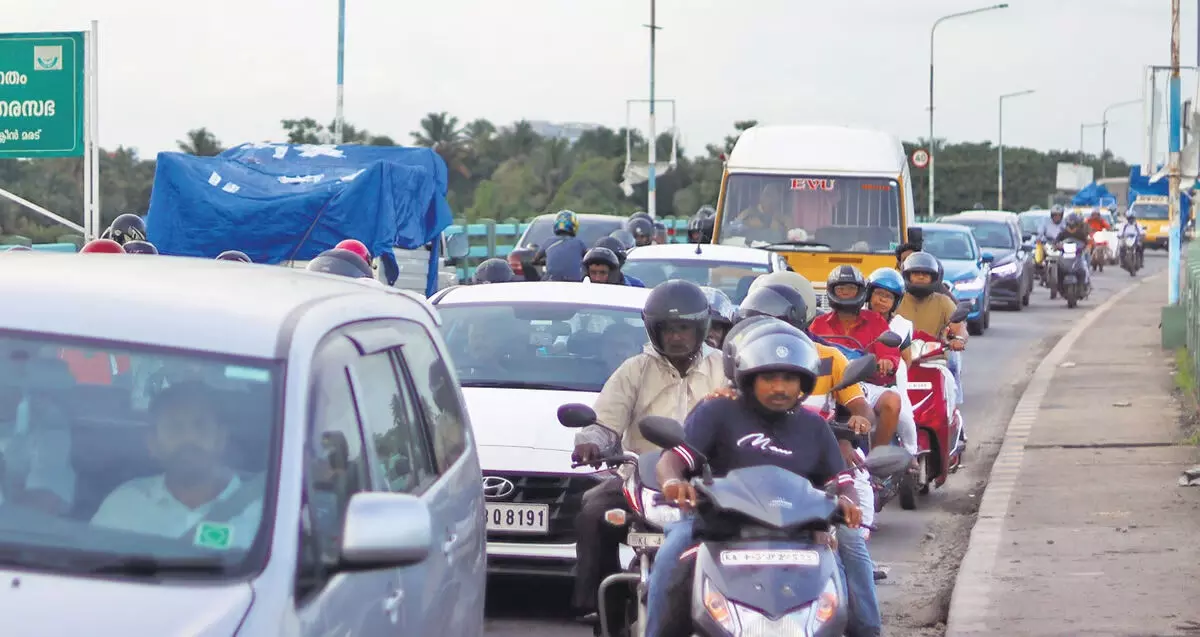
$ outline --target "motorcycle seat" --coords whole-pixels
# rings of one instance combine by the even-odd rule
[[[641,454],[638,459],[638,465],[639,479],[643,487],[658,492],[662,490],[659,484],[656,473],[656,466],[663,452],[658,450]]]

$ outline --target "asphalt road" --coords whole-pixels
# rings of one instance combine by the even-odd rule
[[[957,566],[962,557],[984,483],[1000,444],[1003,430],[1035,365],[1078,318],[1132,281],[1127,273],[1112,266],[1093,277],[1094,293],[1071,311],[1061,299],[1051,302],[1045,289],[1036,290],[1030,305],[1019,312],[993,310],[990,329],[981,337],[971,338],[963,367],[965,399],[964,407],[969,446],[963,470],[951,476],[945,486],[920,499],[916,511],[902,511],[895,501],[879,514],[869,548],[875,560],[888,570],[888,578],[878,584],[886,633],[891,637],[941,635]],[[486,634],[497,637],[585,637],[593,634],[590,627],[573,622],[569,608],[570,580],[497,578],[489,584]],[[1166,264],[1165,252],[1147,252],[1146,267],[1138,278],[1162,270]]]

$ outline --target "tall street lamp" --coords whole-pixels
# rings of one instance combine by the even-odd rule
[[[1104,122],[1096,122],[1094,123],[1081,123],[1080,128],[1079,164],[1083,164],[1085,155],[1084,150],[1084,138],[1085,130],[1089,128],[1102,127]]]
[[[344,51],[345,29],[345,16],[346,0],[338,0],[338,29],[337,60],[337,82],[336,109],[334,129],[334,144],[343,144],[344,128]]]
[[[1110,105],[1104,109],[1102,120],[1102,142],[1101,165],[1101,177],[1106,178],[1106,167],[1108,114],[1110,110],[1121,107],[1142,103],[1144,102],[1140,99],[1115,103]]]
[[[934,38],[937,26],[945,21],[955,18],[963,17],[989,11],[1008,8],[1007,2],[948,15],[942,17],[936,20],[931,28],[930,35],[930,58],[929,91],[929,154],[928,179],[929,215],[932,219],[935,215],[935,165],[936,161],[934,145]]]
[[[1005,98],[1010,98],[1028,95],[1036,91],[1032,89],[1010,93],[999,96],[999,113],[998,117],[999,121],[998,132],[998,181],[997,210],[1004,210],[1004,168],[1003,145],[1003,106]]]

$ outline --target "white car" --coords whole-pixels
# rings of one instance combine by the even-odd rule
[[[649,291],[643,288],[561,282],[516,282],[453,287],[436,294],[432,300],[442,319],[442,328],[472,421],[479,450],[487,512],[488,573],[570,576],[575,560],[575,518],[581,506],[581,495],[611,473],[570,466],[575,432],[559,424],[556,410],[565,403],[592,404],[608,377],[625,360],[641,351],[648,340],[640,315]]]
[[[751,282],[760,275],[788,269],[786,260],[780,253],[756,248],[709,244],[664,244],[633,248],[628,255],[622,272],[642,280],[649,289],[670,279],[685,279],[702,286],[710,286],[724,291],[735,304],[740,304],[748,292]]]

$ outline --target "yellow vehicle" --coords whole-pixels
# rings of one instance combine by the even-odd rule
[[[908,229],[915,221],[912,184],[906,155],[898,137],[878,131],[829,126],[757,126],[742,133],[726,162],[718,204],[714,243],[762,248],[783,253],[791,267],[821,290],[829,273],[837,265],[850,264],[867,273],[879,267],[895,266],[894,249],[908,238]]]
[[[1138,223],[1145,231],[1144,242],[1145,248],[1167,249],[1170,232],[1169,212],[1168,208],[1169,200],[1168,196],[1138,194],[1129,209],[1135,212]]]

